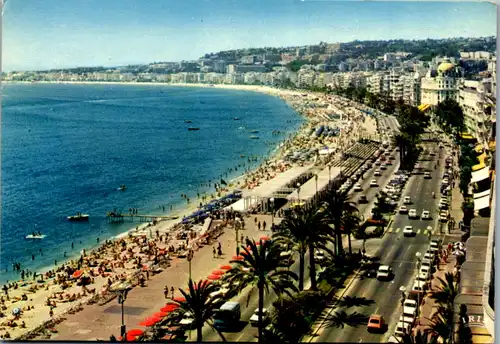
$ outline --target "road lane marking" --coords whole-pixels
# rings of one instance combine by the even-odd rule
[[[416,233],[416,234],[420,234],[421,230],[422,229],[418,229]]]
[[[398,233],[401,229],[402,228],[397,228],[395,231],[395,233]]]
[[[390,233],[393,231],[393,228],[389,228],[387,232]]]

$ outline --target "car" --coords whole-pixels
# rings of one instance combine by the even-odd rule
[[[324,251],[320,250],[316,250],[314,256],[315,260],[319,263],[320,263],[326,259],[326,257]]]
[[[418,305],[416,300],[408,299],[406,299],[403,304],[403,314],[406,315],[414,315],[417,313],[417,309]]]
[[[405,226],[403,230],[403,235],[406,236],[413,236],[414,234],[413,227],[411,226]]]
[[[429,280],[429,276],[425,273],[419,272],[416,278],[416,281],[420,282],[418,283],[426,284],[428,285],[430,281]]]
[[[358,203],[368,203],[368,201],[366,195],[361,195],[359,198]]]
[[[377,272],[377,279],[380,280],[385,280],[390,279],[390,278],[392,274],[392,268],[388,265],[380,265]]]
[[[412,291],[414,291],[418,292],[422,294],[423,293],[427,290],[427,284],[419,280],[416,280],[414,283],[413,288],[412,286]]]
[[[419,274],[424,273],[424,274],[428,274],[430,276],[432,273],[430,267],[426,266],[421,266],[419,272]]]
[[[425,269],[424,267],[424,270],[420,269],[420,271],[418,273],[417,278],[421,278],[427,280],[429,280],[431,276],[431,273],[429,269]]]
[[[387,165],[383,164],[381,164],[380,169],[383,170],[387,170]]]
[[[417,316],[406,315],[402,314],[401,316],[400,314],[399,322],[405,322],[403,323],[413,325],[415,323],[416,317]]]
[[[445,222],[448,221],[448,212],[446,211],[441,211],[439,217],[439,218],[441,222]]]
[[[391,166],[392,164],[392,162],[389,157],[389,160],[386,161],[386,166]]]
[[[257,308],[252,315],[250,319],[250,324],[255,327],[258,326],[259,309]],[[262,312],[262,317],[263,323],[267,323],[267,321],[269,317],[269,313],[267,309],[263,307]]]
[[[432,178],[430,173],[428,172],[424,172],[424,179],[431,179]]]
[[[375,163],[375,166],[380,166],[381,165],[381,161],[380,160],[376,160],[378,161],[375,161],[374,165]]]
[[[418,218],[417,210],[415,209],[411,209],[410,211],[409,209],[408,216],[410,219],[413,218]]]
[[[390,156],[389,159],[391,160],[395,160],[396,158],[394,156]]]
[[[370,332],[376,332],[383,331],[385,328],[385,321],[382,315],[378,315],[374,314],[369,317],[367,325],[367,331]]]
[[[354,186],[354,190],[355,192],[359,192],[362,191],[362,188],[360,184],[355,184]]]
[[[429,261],[434,262],[434,261],[436,257],[437,256],[433,253],[428,251],[428,252],[425,253],[423,257],[423,260],[425,260]]]
[[[394,335],[396,338],[400,339],[404,337],[406,334],[411,332],[411,324],[410,324],[406,322],[398,322],[396,326],[395,332]],[[397,341],[400,342],[399,340]]]
[[[406,205],[408,205],[412,203],[411,198],[410,196],[405,196],[403,204],[404,203]]]
[[[432,262],[433,264],[432,260],[422,260],[420,264],[421,267],[429,267],[432,273]]]
[[[430,212],[428,210],[424,210],[421,215],[421,219],[424,220],[429,220],[431,219]]]
[[[370,181],[370,187],[377,187],[378,185],[377,181],[374,179]]]
[[[381,176],[381,173],[379,169],[376,169],[374,172],[374,176]]]

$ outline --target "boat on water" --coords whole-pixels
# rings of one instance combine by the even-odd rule
[[[78,213],[75,215],[69,216],[66,218],[70,221],[88,221],[89,217],[89,215],[87,214]]]
[[[191,131],[197,131],[201,129],[197,127],[196,127],[189,127],[188,130]]]
[[[240,120],[240,118],[238,117],[234,117],[234,120]]]
[[[259,137],[254,135],[250,136],[251,139],[259,139]]]
[[[252,130],[251,133],[259,133],[259,130]]]
[[[190,120],[184,120],[184,123],[192,123],[192,121]]]
[[[46,235],[41,233],[42,232],[33,232],[33,233],[26,236],[25,235],[25,239],[42,239],[46,237]]]
[[[116,189],[119,191],[125,191],[127,189],[126,185],[123,184],[121,185]]]

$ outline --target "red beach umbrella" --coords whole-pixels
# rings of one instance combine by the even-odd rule
[[[168,312],[164,312],[160,311],[161,312],[157,312],[152,315],[155,317],[163,318],[166,317],[168,314]]]
[[[233,255],[232,260],[244,260],[244,257],[241,255],[236,255],[238,256],[234,256]]]
[[[127,332],[127,337],[128,335],[135,336],[139,336],[145,333],[144,332],[144,331],[140,329],[132,329]]]
[[[126,341],[134,342],[136,341],[138,336],[127,334],[126,337]]]
[[[210,280],[218,280],[222,277],[219,275],[212,275],[214,274],[208,276],[209,281]]]
[[[214,275],[223,275],[224,273],[224,271],[218,270],[213,270],[212,273]]]
[[[141,326],[145,326],[147,327],[152,326],[161,321],[163,319],[158,317],[152,316],[148,318],[147,318],[138,324]]]
[[[171,312],[177,309],[180,306],[169,304],[166,305],[160,309],[161,312],[165,312],[166,313]]]
[[[233,268],[229,265],[221,265],[220,268],[222,270],[229,270]]]
[[[78,270],[74,272],[72,276],[74,278],[78,278],[82,276],[84,272],[83,270]]]
[[[185,297],[179,296],[177,298],[176,296],[173,300],[180,303],[185,302],[186,302],[186,301]]]
[[[263,236],[259,238],[261,239],[260,240],[264,241],[268,241],[272,239],[268,236]]]
[[[255,243],[256,246],[260,246],[261,244],[261,242],[259,241]]]

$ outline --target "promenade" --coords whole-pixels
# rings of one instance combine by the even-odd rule
[[[149,279],[146,287],[137,287],[129,292],[124,307],[127,330],[136,328],[145,329],[137,324],[157,311],[166,303],[163,292],[165,285],[175,288],[175,297],[180,295],[179,288],[187,289],[189,271],[187,259],[176,258],[171,263],[171,267],[159,274]],[[121,308],[116,299],[103,306],[95,305],[86,306],[81,312],[66,316],[66,320],[54,327],[58,331],[49,338],[52,340],[108,340],[111,335],[120,336]],[[220,265],[227,264],[236,252],[236,240],[235,231],[228,226],[218,240],[222,246],[222,258],[213,258],[212,245],[202,247],[195,252],[192,262],[192,279],[196,281],[206,278],[212,270],[218,269]],[[253,215],[245,218],[245,229],[239,231],[239,235],[247,236],[251,239],[258,239],[264,235],[270,235],[271,215]],[[255,223],[255,217],[258,222],[267,222],[266,231],[259,231]]]

